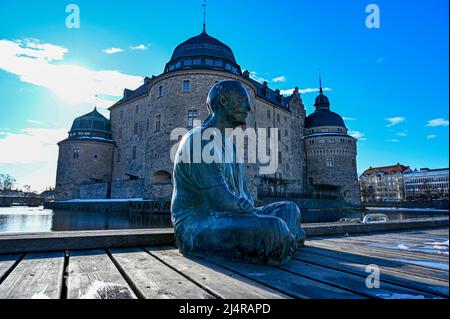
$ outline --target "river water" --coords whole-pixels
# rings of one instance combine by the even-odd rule
[[[11,207],[9,208],[0,208],[0,234],[11,233],[47,232],[85,230],[102,230],[163,228],[170,224],[170,214],[157,215],[153,215],[142,213],[107,213],[85,212],[59,211],[44,209],[41,207]]]
[[[171,223],[169,214],[163,214],[153,215],[146,213],[106,213],[47,210],[41,207],[37,208],[25,207],[11,207],[9,208],[0,208],[0,234],[11,233],[47,232],[62,231],[91,230],[143,229],[147,228],[161,228],[170,227]],[[377,210],[369,213],[383,213],[387,214],[390,220],[401,220],[415,218],[448,216],[448,212],[413,211],[403,212]]]

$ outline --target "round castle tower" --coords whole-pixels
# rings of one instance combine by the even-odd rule
[[[336,196],[340,199],[344,199],[348,203],[356,206],[360,205],[360,197],[356,164],[357,146],[357,140],[348,134],[348,130],[341,116],[331,111],[328,97],[323,94],[322,86],[320,84],[320,93],[317,97],[314,104],[315,110],[313,113],[306,117],[303,141],[304,140],[306,159],[306,183],[308,191],[323,198],[327,198],[327,196]]]
[[[105,182],[111,182],[112,165],[114,144],[111,138],[111,132],[110,121],[95,109],[93,111],[75,119],[69,133],[68,138],[58,143],[59,149],[56,182],[56,200],[63,200],[80,198],[80,186],[86,184]],[[108,191],[106,186],[104,195],[107,197]]]

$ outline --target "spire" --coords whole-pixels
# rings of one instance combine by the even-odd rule
[[[202,33],[206,33],[206,9],[207,3],[206,5],[206,0],[203,0],[203,5],[202,3],[203,11],[203,29]]]
[[[322,82],[321,73],[319,69],[319,80],[320,94],[323,94]]]

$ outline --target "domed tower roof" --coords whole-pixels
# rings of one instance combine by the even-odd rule
[[[104,116],[98,112],[96,108],[91,112],[86,114],[75,119],[69,133],[69,139],[86,138],[100,138],[111,139],[111,128],[110,121]]]
[[[233,52],[230,47],[217,39],[207,34],[205,28],[202,33],[185,41],[176,47],[169,62],[167,63],[165,72],[175,71],[179,69],[192,69],[196,68],[211,69],[220,69],[238,74],[242,74],[240,67],[237,63]]]
[[[311,128],[323,126],[337,126],[341,127],[346,128],[345,123],[342,117],[338,114],[330,110],[330,103],[329,99],[323,92],[322,86],[320,80],[320,94],[316,97],[314,106],[315,110],[313,113],[306,117],[305,122],[305,128]]]

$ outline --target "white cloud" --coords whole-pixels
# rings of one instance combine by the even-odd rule
[[[386,139],[387,142],[396,143],[401,142],[397,139]]]
[[[433,139],[437,138],[437,135],[433,134],[429,135],[428,134],[426,138],[429,140],[429,139]]]
[[[258,76],[258,73],[254,71],[250,71],[249,74],[250,72],[250,78],[254,79],[254,80],[259,82],[261,83],[265,82],[269,82],[269,80],[262,77]]]
[[[101,51],[107,54],[114,54],[124,52],[124,50],[120,48],[113,48],[115,47],[103,50]]]
[[[148,50],[148,49],[150,46],[150,44],[144,45],[145,44],[141,44],[136,46],[131,46],[130,49],[133,50]]]
[[[273,82],[277,83],[282,82],[286,82],[287,80],[288,79],[284,76],[280,76],[273,78],[272,81]]]
[[[23,164],[41,162],[56,162],[58,151],[57,143],[67,137],[67,129],[26,128],[17,133],[11,133],[7,132],[0,137],[0,149],[2,153],[0,157],[0,164]]]
[[[39,125],[43,123],[42,122],[31,119],[27,119],[27,122],[33,124]]]
[[[449,121],[442,118],[439,118],[428,121],[428,122],[426,126],[429,127],[437,127],[441,126],[445,127],[449,126]]]
[[[408,130],[405,130],[401,132],[397,132],[396,135],[399,136],[404,137],[408,136]]]
[[[124,88],[135,88],[142,84],[144,78],[137,76],[128,75],[112,70],[93,70],[77,65],[61,63],[68,50],[65,48],[50,44],[41,44],[38,40],[32,39],[14,41],[6,40],[0,40],[0,69],[12,74],[17,75],[21,81],[49,89],[52,93],[66,101],[73,104],[84,103],[94,104],[96,100],[95,96],[107,96],[104,98],[99,98],[97,105],[100,107],[106,107],[110,106],[115,102],[114,98],[121,98]],[[56,60],[60,63],[51,63]]]
[[[354,121],[357,119],[354,118],[348,117],[344,117],[342,118],[346,121]]]
[[[383,58],[379,58],[377,61],[377,63],[381,63],[384,62],[385,59]]]
[[[349,135],[361,141],[366,141],[367,139],[364,134],[358,131],[349,131]]]
[[[386,127],[390,127],[394,126],[403,122],[405,122],[405,118],[403,117],[393,117],[391,118],[386,118],[385,120],[389,122],[390,123],[386,125]]]
[[[318,88],[306,88],[302,89],[298,89],[300,94],[315,93],[319,92],[321,90]],[[286,90],[280,90],[280,94],[285,95],[291,95],[294,91],[296,89],[288,89]],[[323,88],[323,91],[326,92],[331,91],[331,88],[325,87],[327,88]]]

